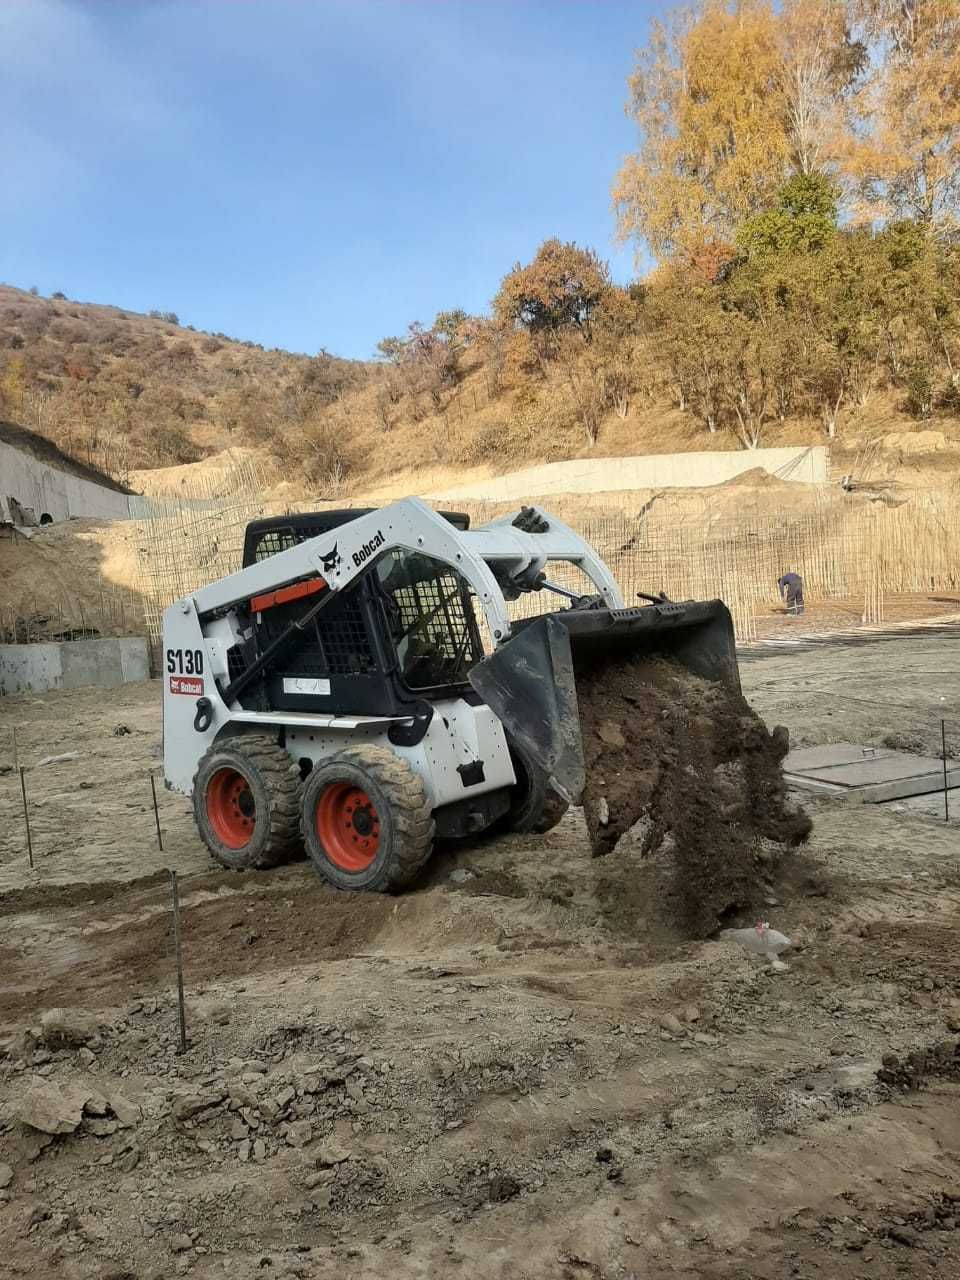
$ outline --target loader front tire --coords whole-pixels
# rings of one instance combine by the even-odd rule
[[[542,769],[533,762],[524,748],[511,739],[508,744],[511,758],[518,781],[511,791],[510,808],[502,820],[502,830],[515,832],[544,834],[558,824],[567,812],[569,805],[561,796],[550,787],[548,780]]]
[[[316,765],[303,786],[301,827],[304,846],[318,873],[336,888],[380,892],[398,890],[412,882],[431,855],[435,829],[430,802],[422,780],[407,762],[386,748],[375,746],[353,746]]]
[[[212,745],[202,757],[193,781],[194,816],[201,836],[215,860],[227,869],[241,871],[274,867],[302,853],[299,836],[300,771],[296,763],[273,737],[251,734],[230,738]]]

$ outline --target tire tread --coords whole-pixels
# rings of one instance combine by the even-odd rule
[[[301,780],[298,766],[275,737],[261,734],[243,734],[213,743],[199,760],[193,781],[195,816],[197,812],[197,780],[206,763],[222,754],[228,764],[230,752],[242,755],[259,773],[269,798],[269,826],[266,837],[261,846],[246,862],[238,861],[235,866],[225,863],[205,839],[212,856],[219,864],[235,870],[269,869],[291,860],[301,853],[300,838],[300,806]],[[203,827],[198,819],[198,827],[203,837]]]
[[[422,779],[405,761],[382,746],[350,746],[321,762],[320,768],[342,762],[366,773],[386,795],[390,805],[394,840],[389,859],[376,879],[364,887],[370,890],[383,892],[404,887],[414,879],[431,856],[435,831],[431,804]],[[306,805],[301,804],[301,836],[309,853],[315,834],[308,829]]]

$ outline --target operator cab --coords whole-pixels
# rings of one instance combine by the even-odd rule
[[[279,710],[398,716],[410,715],[411,703],[453,697],[479,701],[468,681],[468,672],[483,656],[483,645],[468,582],[452,566],[427,554],[398,548],[371,563],[370,569],[328,602],[307,625],[300,644],[282,651],[241,701],[253,711],[262,705]],[[245,533],[243,565],[248,566],[341,526],[375,509],[366,508],[292,514],[250,522]],[[304,616],[315,602],[307,596],[272,605],[252,614],[252,639],[229,650],[231,680],[259,657],[292,622]],[[469,529],[469,515],[442,511],[441,515],[460,531]]]

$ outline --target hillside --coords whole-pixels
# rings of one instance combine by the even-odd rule
[[[837,463],[846,468],[871,441],[934,431],[949,443],[960,440],[960,421],[946,366],[931,369],[937,393],[916,404],[916,363],[901,360],[898,372],[879,349],[857,381],[842,384],[840,397],[828,376],[793,363],[790,331],[784,330],[779,366],[759,344],[723,363],[698,325],[708,321],[721,285],[703,285],[693,303],[684,280],[625,291],[600,280],[588,327],[581,321],[547,330],[502,316],[503,293],[512,278],[537,273],[557,242],[547,242],[532,264],[509,274],[489,320],[442,312],[429,330],[413,324],[404,339],[386,339],[379,362],[348,361],[323,353],[311,358],[193,330],[165,318],[54,297],[47,300],[9,286],[0,286],[0,415],[37,433],[66,453],[139,491],[165,490],[187,480],[195,464],[223,465],[215,458],[257,455],[294,500],[299,494],[362,492],[450,487],[465,473],[481,476],[569,458],[739,448],[752,441],[769,447],[832,442]],[[582,254],[575,246],[557,246],[572,260],[547,287],[562,295]],[[155,485],[147,473],[158,468],[179,468]],[[747,432],[740,405],[748,402]]]
[[[365,376],[363,366],[323,355],[311,358],[182,327],[173,316],[147,316],[110,306],[82,303],[56,296],[46,299],[6,285],[0,287],[0,406],[4,416],[41,434],[71,456],[123,480],[131,470],[188,463],[236,444],[270,445],[273,431],[297,413],[325,404]]]

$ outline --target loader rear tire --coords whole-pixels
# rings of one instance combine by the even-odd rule
[[[212,745],[201,759],[193,781],[193,805],[198,831],[216,861],[227,869],[241,871],[274,867],[303,853],[299,835],[299,821],[301,780],[298,765],[273,737],[252,734],[233,737]]]
[[[304,846],[318,873],[336,888],[380,892],[398,890],[412,882],[431,855],[435,830],[430,801],[422,780],[405,761],[386,748],[375,746],[350,747],[315,766],[304,785],[301,808],[301,826]]]
[[[512,739],[508,745],[517,780],[511,792],[510,808],[502,820],[501,830],[522,833],[545,833],[557,825],[565,815],[569,807],[568,803],[551,788],[545,774],[530,758],[527,752]]]

